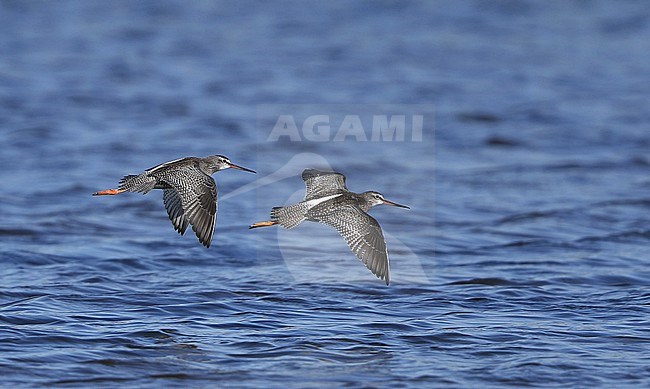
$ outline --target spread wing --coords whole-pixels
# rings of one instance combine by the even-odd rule
[[[169,185],[171,189],[165,189],[164,201],[170,218],[176,230],[180,232],[185,230],[187,223],[191,224],[192,228],[199,240],[204,246],[209,247],[212,239],[216,220],[217,204],[217,190],[215,180],[204,173],[195,166],[184,166],[179,169],[167,169],[158,175],[159,179]],[[179,213],[178,206],[179,199],[182,209],[182,214]],[[173,190],[174,195],[168,193]]]
[[[182,235],[184,234],[187,228],[189,222],[185,216],[181,197],[175,189],[172,188],[168,189],[164,189],[163,196],[163,201],[169,217],[174,227],[174,229]]]
[[[389,284],[389,260],[384,237],[380,226],[376,220],[354,204],[343,205],[335,208],[329,207],[325,203],[315,207],[309,211],[311,218],[335,228],[345,240],[351,250],[365,265],[372,273]]]
[[[345,183],[345,176],[339,173],[334,172],[322,171],[314,169],[305,169],[302,174],[302,178],[305,182],[306,188],[305,200],[309,200],[335,194],[341,193],[347,191]]]

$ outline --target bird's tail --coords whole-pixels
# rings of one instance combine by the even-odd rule
[[[127,191],[132,192],[139,192],[145,194],[155,187],[156,183],[156,179],[143,173],[139,175],[126,175],[120,180],[117,189],[107,189],[93,193],[93,196],[110,195],[116,195]]]
[[[306,219],[306,213],[309,207],[304,202],[283,207],[273,207],[270,214],[272,220],[259,222],[253,224],[249,226],[249,229],[260,227],[272,226],[278,224],[287,229],[290,229],[296,226]]]
[[[282,207],[276,207],[272,208],[271,213],[271,220],[285,228],[290,229],[296,226],[306,219],[306,214],[308,210],[308,205],[304,203],[300,203]]]
[[[146,173],[143,173],[139,175],[127,175],[122,178],[119,182],[118,189],[120,190],[134,192],[140,192],[144,194],[148,193],[156,184],[156,179],[147,175]]]

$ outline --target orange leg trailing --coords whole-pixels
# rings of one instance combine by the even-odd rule
[[[116,195],[125,192],[125,190],[119,189],[108,189],[106,190],[98,191],[92,194],[93,196],[110,195]]]
[[[258,222],[253,224],[249,226],[249,229],[254,229],[252,228],[271,226],[275,225],[279,222],[275,221],[261,221],[263,222]]]

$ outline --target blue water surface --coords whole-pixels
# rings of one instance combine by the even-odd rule
[[[0,375],[5,386],[160,387],[523,387],[644,387],[650,385],[650,93],[650,10],[645,1],[578,1],[282,2],[196,1],[3,1],[0,6]],[[302,198],[301,168],[328,167],[344,173],[351,191],[377,190],[412,210],[379,207],[370,211],[384,229],[391,258],[392,282],[388,288],[363,267],[332,229],[310,222],[288,232],[274,228],[247,230],[249,223],[267,219],[269,208]],[[167,219],[159,192],[96,198],[90,193],[115,186],[121,177],[179,157],[225,154],[235,163],[257,170],[257,175],[231,170],[215,174],[221,196],[214,245],[204,249],[190,231],[179,237]],[[387,139],[372,140],[372,115],[423,115],[422,138]],[[317,141],[307,139],[300,124],[310,115],[329,115],[330,135]],[[296,117],[300,140],[269,136],[280,114]],[[358,115],[365,134],[334,139],[346,115]]]

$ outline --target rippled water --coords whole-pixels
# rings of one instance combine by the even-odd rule
[[[650,382],[650,286],[649,71],[650,14],[644,1],[500,2],[347,3],[145,2],[4,2],[0,3],[0,207],[0,371],[4,385],[159,386],[419,386],[432,387],[554,386],[647,386]],[[329,166],[346,174],[351,191],[375,189],[412,210],[377,207],[371,213],[383,226],[391,255],[392,283],[387,288],[352,256],[336,233],[320,225],[305,225],[288,232],[272,228],[248,231],[247,224],[267,218],[269,208],[301,197],[303,185],[297,174],[307,165]],[[213,247],[202,248],[191,233],[179,237],[169,224],[158,192],[93,199],[91,192],[114,186],[120,177],[178,157],[221,153],[260,174],[227,171],[216,174],[221,198]],[[363,142],[351,136],[340,142],[333,139],[341,114],[425,112],[422,141]],[[279,114],[332,116],[332,137],[325,142],[268,140]]]

